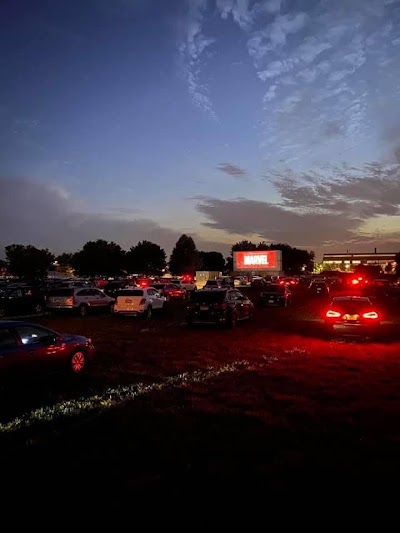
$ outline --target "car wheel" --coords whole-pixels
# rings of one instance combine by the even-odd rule
[[[237,316],[236,312],[233,312],[230,316],[228,322],[228,326],[232,329],[236,328],[237,324]]]
[[[88,309],[86,305],[81,305],[79,308],[79,314],[82,318],[83,317],[87,316],[88,312]]]
[[[248,319],[250,322],[253,318],[253,310],[254,309],[250,308],[249,313]]]
[[[71,357],[69,365],[71,370],[73,374],[81,374],[85,369],[87,365],[87,358],[85,352],[81,350],[76,350]]]
[[[39,303],[37,305],[36,303],[34,310],[35,314],[39,314],[43,313],[44,309],[44,308],[43,304]]]
[[[152,307],[150,306],[149,305],[144,314],[145,318],[150,319],[152,318]]]
[[[112,314],[114,313],[114,303],[113,303],[109,305],[108,308],[109,313]]]
[[[4,308],[0,308],[0,319],[4,318],[5,316],[5,310]]]

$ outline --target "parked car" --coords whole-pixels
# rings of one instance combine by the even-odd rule
[[[82,316],[86,316],[89,311],[102,310],[112,311],[114,303],[114,298],[108,296],[101,290],[97,288],[86,288],[69,287],[54,289],[48,292],[46,304],[47,309],[51,311],[73,311],[77,312]]]
[[[253,278],[251,281],[251,288],[265,288],[267,284],[267,281],[262,277],[253,277]]]
[[[114,306],[114,315],[128,315],[139,316],[150,319],[152,316],[154,311],[165,311],[166,297],[162,295],[153,287],[140,287],[136,288],[132,287],[123,289],[117,294]]]
[[[234,328],[239,321],[252,319],[254,306],[250,300],[237,289],[221,289],[217,288],[212,290],[206,289],[201,289],[194,293],[192,300],[187,307],[187,312],[186,321],[188,325],[201,323],[224,324]]]
[[[102,289],[104,293],[111,297],[115,299],[116,294],[122,289],[126,286],[126,283],[122,281],[111,281],[113,282],[108,282]]]
[[[376,334],[380,324],[380,316],[377,309],[368,297],[350,296],[341,296],[333,298],[328,308],[324,313],[325,324],[328,330],[332,332],[338,331],[343,333],[372,334]]]
[[[57,332],[39,325],[23,321],[2,320],[0,324],[0,374],[7,373],[11,371],[29,371],[50,368],[61,368],[78,375],[85,370],[87,365],[94,357],[95,350],[91,339],[87,337]]]
[[[220,289],[224,288],[222,281],[223,280],[217,279],[213,279],[215,280],[207,280],[202,290],[207,289],[205,290],[212,289]]]
[[[329,287],[327,283],[323,281],[312,281],[309,286],[308,289],[309,294],[315,296],[328,296],[330,291]]]
[[[282,285],[278,283],[270,283],[266,287],[260,294],[259,300],[259,304],[263,306],[275,306],[288,307],[292,302],[292,294],[290,290],[287,285]]]
[[[161,295],[165,296],[167,302],[172,299],[178,299],[185,300],[187,297],[187,291],[178,285],[170,283],[155,283],[151,286],[156,289]]]
[[[27,285],[15,285],[9,284],[0,289],[0,318],[7,317],[42,313],[45,309],[46,305],[44,292],[40,291],[38,287]]]

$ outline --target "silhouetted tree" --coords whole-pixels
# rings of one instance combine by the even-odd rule
[[[225,272],[232,272],[233,270],[233,257],[231,256],[227,256],[225,259]]]
[[[122,269],[125,257],[125,253],[120,246],[113,242],[108,242],[99,238],[97,241],[90,241],[85,244],[82,249],[74,255],[73,261],[73,265],[80,275],[94,276],[99,275],[114,276],[120,273]]]
[[[313,272],[313,267],[315,255],[314,251],[309,251],[289,246],[291,245],[280,243],[269,245],[269,249],[265,247],[265,243],[260,243],[262,247],[258,249],[281,250],[282,252],[282,270],[287,274],[298,275],[305,271],[309,272]]]
[[[397,253],[395,257],[396,267],[396,275],[400,276],[400,252],[398,253]]]
[[[166,253],[160,246],[151,242],[145,240],[140,242],[135,246],[132,246],[126,254],[126,260],[125,262],[128,272],[133,273],[156,274],[160,274],[166,266]]]
[[[222,272],[225,268],[225,261],[222,253],[214,251],[206,252],[200,251],[199,254],[201,262],[200,269],[207,271],[218,271]]]
[[[195,275],[196,270],[199,270],[201,263],[199,253],[193,240],[190,236],[183,234],[178,240],[171,254],[169,264],[170,271],[175,275],[190,274]]]
[[[40,279],[46,277],[49,269],[55,259],[54,255],[47,249],[39,249],[30,245],[13,244],[5,247],[7,264],[9,273],[12,275],[31,280]]]
[[[231,249],[231,252],[236,251],[249,251],[257,249],[257,245],[256,245],[250,241],[246,240],[242,240],[244,241],[238,241],[240,242],[234,244]]]
[[[71,268],[73,265],[74,258],[74,254],[72,253],[62,253],[56,257],[56,260],[61,267],[67,267]]]

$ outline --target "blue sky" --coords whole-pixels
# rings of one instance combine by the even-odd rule
[[[232,244],[244,238],[280,242],[317,251],[317,259],[323,251],[400,250],[400,0],[86,0],[31,1],[5,0],[0,9],[0,61],[3,81],[0,87],[0,247],[15,242],[45,246],[56,252],[77,250],[88,240],[103,238],[116,241],[126,249],[144,238],[160,244],[169,253],[182,232],[192,235],[199,249],[228,252]]]

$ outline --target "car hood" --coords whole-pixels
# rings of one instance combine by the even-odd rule
[[[73,342],[85,344],[87,341],[88,343],[88,338],[83,336],[70,334],[69,333],[65,333],[60,335],[62,341],[67,342]]]

